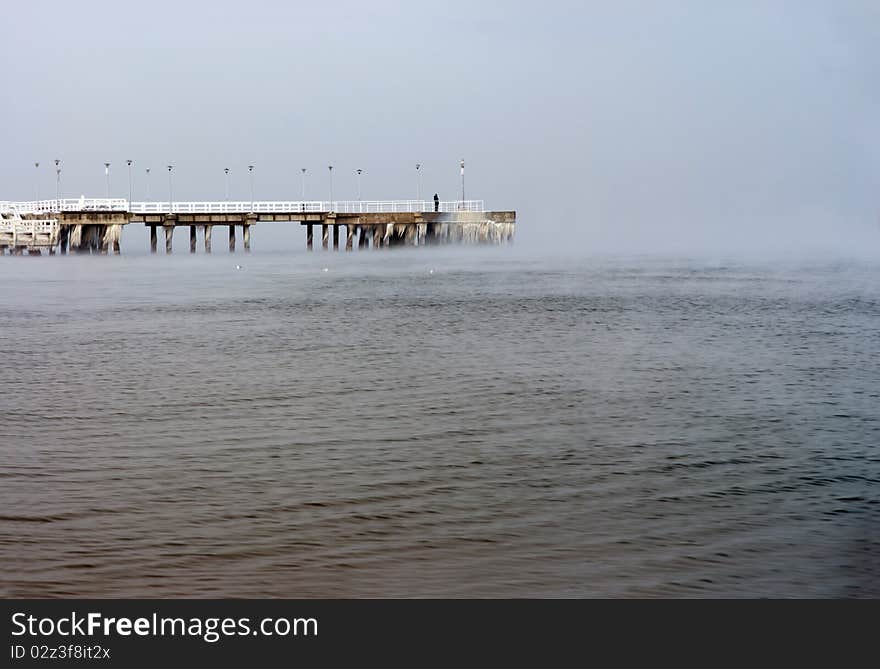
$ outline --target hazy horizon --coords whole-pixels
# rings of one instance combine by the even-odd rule
[[[140,8],[101,1],[70,4],[39,1],[7,8],[11,30],[2,45],[7,102],[0,116],[9,131],[0,170],[0,200],[55,195],[54,158],[62,159],[62,194],[69,197],[105,195],[104,161],[111,161],[112,195],[128,197],[127,159],[134,160],[134,200],[146,199],[144,168],[151,167],[151,199],[168,199],[166,164],[174,164],[175,200],[223,199],[225,166],[230,168],[230,198],[250,200],[247,164],[254,164],[256,199],[299,199],[301,167],[308,167],[307,198],[328,198],[327,164],[334,164],[334,199],[355,199],[360,167],[363,199],[415,198],[417,186],[415,163],[422,163],[422,197],[459,198],[458,160],[467,161],[466,197],[484,199],[488,208],[518,210],[518,241],[540,248],[582,251],[838,252],[879,256],[880,96],[875,84],[880,73],[880,8],[869,2],[739,3],[730,6],[692,2],[636,3],[445,3],[441,5],[343,2],[316,6],[273,2],[215,3],[208,9],[161,1]]]

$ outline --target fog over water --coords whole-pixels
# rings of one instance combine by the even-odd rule
[[[637,259],[511,259],[503,248],[466,253],[430,250],[391,252],[132,257],[7,258],[0,265],[0,280],[18,287],[1,302],[0,321],[10,357],[0,370],[0,563],[0,594],[7,596],[862,596],[880,596],[880,536],[878,383],[880,267],[875,264],[755,264]]]

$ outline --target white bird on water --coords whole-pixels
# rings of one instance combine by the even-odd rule
[[[242,266],[237,264],[235,267],[236,270],[241,270],[242,268]]]
[[[326,267],[324,267],[322,271],[324,272],[328,272],[330,270]]]

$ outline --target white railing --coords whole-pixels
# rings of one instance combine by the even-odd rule
[[[28,234],[52,234],[57,230],[58,226],[57,220],[32,220],[10,219],[0,219],[0,233],[12,233],[17,235]]]
[[[229,202],[219,201],[195,202],[132,202],[130,212],[139,214],[162,213],[318,213],[326,212],[353,213],[429,212],[434,210],[434,202],[414,200],[390,200],[384,201],[248,201]],[[438,203],[438,210],[442,212],[465,211],[483,212],[484,204],[482,200],[444,202]]]
[[[51,212],[75,211],[128,211],[128,201],[121,198],[105,199],[86,198],[82,197],[77,199],[57,199],[21,202],[0,202],[0,208],[5,207],[23,214]]]
[[[124,199],[88,199],[83,197],[78,199],[57,199],[26,202],[0,202],[0,210],[14,210],[22,214],[75,211],[128,211],[139,214],[162,213],[317,213],[325,212],[360,213],[428,212],[436,210],[434,201],[414,200],[361,201],[279,201],[231,202],[217,201],[195,202],[129,202]],[[437,210],[441,212],[458,212],[462,211],[481,212],[485,209],[482,200],[463,201],[445,201],[437,203]]]
[[[60,228],[57,219],[23,220],[17,213],[13,212],[14,218],[0,218],[0,244],[16,246],[53,246],[57,244]],[[5,209],[7,214],[12,210]]]

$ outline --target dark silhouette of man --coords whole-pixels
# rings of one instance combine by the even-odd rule
[[[439,212],[439,197],[437,193],[435,193],[433,197],[434,201],[434,210],[435,212]]]

